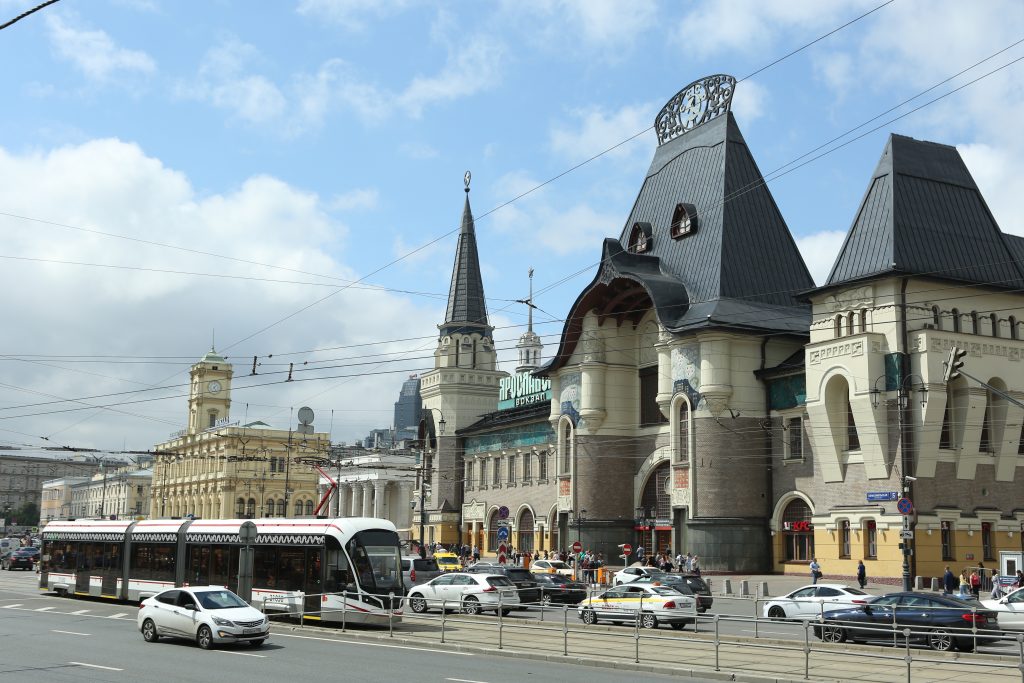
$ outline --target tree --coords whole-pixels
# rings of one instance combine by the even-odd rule
[[[39,522],[40,512],[37,504],[33,501],[29,501],[24,503],[17,508],[12,510],[10,524],[15,524],[15,520],[18,526],[37,526]]]

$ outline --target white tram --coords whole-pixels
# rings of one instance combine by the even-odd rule
[[[221,585],[237,588],[240,575],[252,573],[252,603],[269,611],[281,611],[315,620],[386,625],[390,608],[395,618],[401,616],[401,597],[405,592],[401,571],[399,538],[391,521],[371,518],[307,519],[270,518],[254,520],[156,520],[132,521],[84,520],[50,522],[42,531],[43,546],[39,589],[67,595],[138,601],[168,588],[191,585]],[[257,527],[251,554],[245,554],[240,529],[248,521]],[[251,570],[238,566],[251,556]]]

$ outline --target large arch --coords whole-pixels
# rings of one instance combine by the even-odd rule
[[[525,553],[531,553],[535,550],[534,537],[534,533],[536,525],[536,517],[532,507],[527,504],[522,504],[516,514],[515,528],[516,532],[515,545],[516,550]]]
[[[814,556],[814,531],[811,522],[815,508],[810,498],[801,492],[791,491],[780,497],[775,506],[770,524],[772,532],[778,540],[775,546],[776,560],[782,562],[802,562],[811,560]]]
[[[572,456],[575,443],[575,426],[571,418],[567,415],[562,415],[558,421],[556,434],[557,442],[557,470],[556,474],[562,475],[569,474],[572,469]]]
[[[644,488],[648,482],[652,473],[660,466],[665,463],[671,463],[672,446],[662,446],[654,451],[644,462],[634,478],[633,489],[633,507],[639,506]]]
[[[695,436],[693,426],[693,406],[685,392],[679,392],[672,397],[669,410],[670,424],[670,447],[674,462],[685,464],[691,462],[695,447]]]
[[[498,543],[497,536],[498,506],[492,506],[485,517],[485,535],[487,540],[486,547],[486,552],[496,552]]]
[[[548,515],[548,550],[556,552],[561,551],[560,542],[558,519],[558,508],[556,503],[550,509]]]

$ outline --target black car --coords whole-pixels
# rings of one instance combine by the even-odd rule
[[[540,601],[545,604],[557,603],[564,604],[577,604],[587,597],[587,585],[575,582],[569,577],[560,574],[548,573],[534,573],[533,577],[539,585],[541,593]]]
[[[38,550],[31,548],[19,548],[7,555],[3,561],[3,567],[8,570],[12,570],[18,568],[32,570],[35,562],[38,556]]]
[[[713,599],[710,588],[700,576],[684,574],[661,573],[640,579],[633,583],[658,583],[675,588],[685,595],[693,595],[697,600],[697,609],[699,613],[705,613],[713,604]]]
[[[534,575],[524,568],[504,565],[496,563],[489,563],[479,562],[464,570],[466,572],[504,575],[514,583],[517,589],[521,603],[525,606],[529,603],[537,604],[541,598],[541,591],[538,583],[535,579]]]
[[[911,640],[925,643],[934,650],[947,651],[955,648],[968,653],[974,649],[975,637],[971,626],[977,626],[978,638],[997,636],[997,613],[991,610],[979,609],[979,605],[953,597],[921,592],[901,592],[882,596],[865,605],[823,613],[823,623],[814,625],[815,635],[827,642],[839,643],[844,641],[879,640],[893,642],[893,623],[901,633],[904,626],[912,629]],[[903,642],[902,633],[896,642]]]

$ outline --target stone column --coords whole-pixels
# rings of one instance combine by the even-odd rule
[[[482,544],[480,538],[480,534],[481,522],[476,521],[472,523],[472,535],[471,546],[475,546],[478,551],[482,551]]]
[[[387,481],[378,479],[373,481],[374,496],[373,501],[373,516],[377,518],[387,518],[386,501],[386,497]]]
[[[337,495],[337,499],[334,503],[335,517],[343,517],[348,516],[350,509],[350,488],[348,485],[339,483]]]
[[[399,483],[399,501],[398,505],[399,509],[396,515],[395,523],[398,528],[403,529],[411,529],[413,525],[413,511],[410,503],[413,495],[413,482],[403,481]]]
[[[372,517],[373,503],[372,496],[374,488],[374,483],[370,481],[362,482],[362,500],[361,517]]]
[[[351,486],[351,498],[350,517],[358,517],[362,516],[362,504],[363,488],[360,483],[353,483]]]

